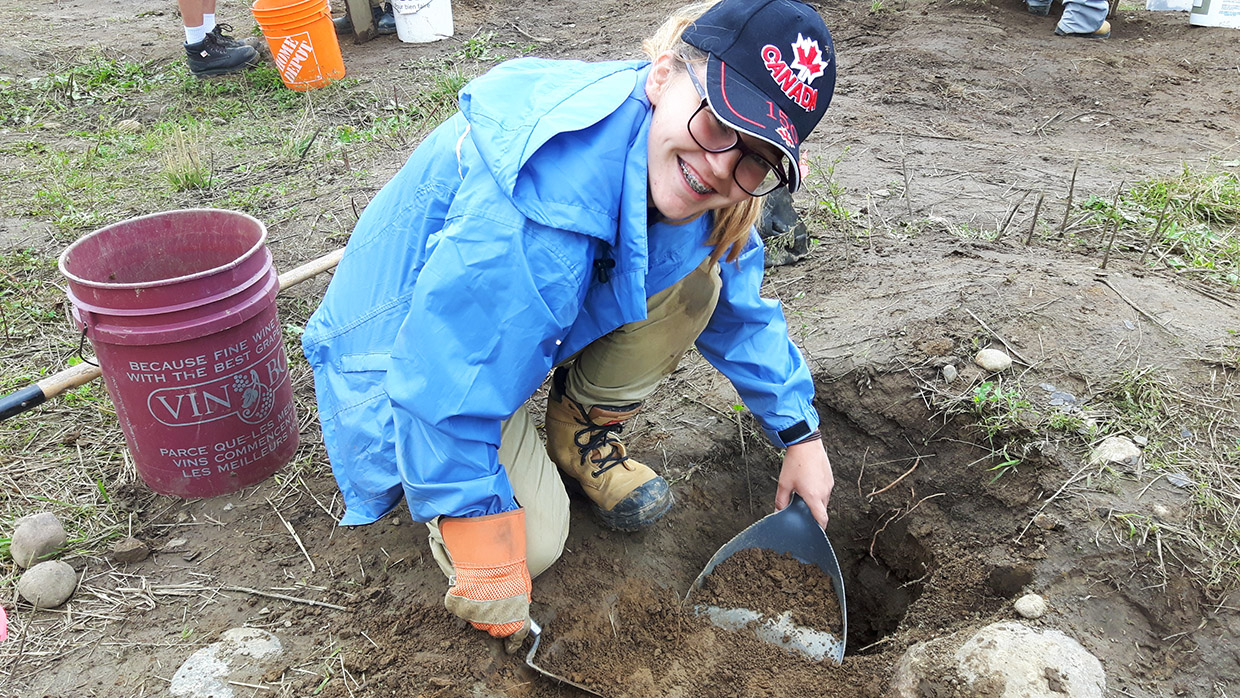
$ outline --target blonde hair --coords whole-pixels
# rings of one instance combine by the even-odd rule
[[[738,258],[748,239],[750,231],[759,218],[763,201],[758,197],[750,197],[743,201],[713,211],[713,227],[706,244],[713,248],[710,257],[712,262],[724,261],[733,262]],[[642,42],[642,50],[651,61],[655,60],[661,55],[671,52],[678,58],[681,65],[691,62],[704,61],[708,57],[705,52],[684,42],[681,37],[686,28],[695,22],[706,10],[715,5],[718,0],[711,0],[687,5],[675,10],[653,34]]]

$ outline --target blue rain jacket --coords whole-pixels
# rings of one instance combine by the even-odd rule
[[[616,327],[645,318],[647,298],[681,280],[708,256],[709,215],[687,224],[647,223],[647,139],[652,109],[644,90],[649,63],[518,60],[500,65],[470,83],[460,94],[460,112],[436,129],[365,208],[322,303],[307,324],[302,347],[313,369],[324,442],[347,507],[341,525],[371,523],[389,512],[404,496],[415,520],[500,513],[518,506],[497,454],[502,422],[522,406],[556,365]],[[738,264],[722,264],[722,296],[697,345],[701,353],[730,379],[777,447],[797,441],[817,428],[811,375],[788,333],[779,304],[757,295],[763,276],[763,249],[755,230]]]

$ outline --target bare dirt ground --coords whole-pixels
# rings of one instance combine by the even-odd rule
[[[1236,352],[1240,296],[1233,285],[1140,262],[1143,241],[1126,228],[1108,254],[1106,226],[1080,214],[1088,196],[1110,201],[1119,186],[1209,167],[1235,170],[1240,152],[1240,32],[1190,28],[1185,15],[1120,6],[1107,42],[1054,38],[1054,18],[1031,17],[1017,0],[819,3],[835,38],[840,72],[835,101],[809,146],[817,171],[796,201],[817,244],[802,262],[770,271],[766,292],[783,300],[794,335],[815,370],[824,435],[838,478],[829,528],[848,585],[849,651],[842,668],[810,664],[702,623],[678,602],[717,547],[771,509],[778,461],[726,382],[698,357],[689,356],[631,428],[630,449],[672,481],[679,503],[654,530],[627,536],[602,530],[578,505],[564,558],[534,583],[534,613],[548,628],[546,651],[556,667],[610,696],[882,696],[897,658],[911,644],[1014,618],[1011,601],[1030,589],[1047,598],[1051,612],[1030,624],[1065,631],[1103,661],[1112,697],[1225,696],[1240,694],[1239,607],[1235,461],[1220,456],[1238,444]],[[153,495],[137,481],[113,418],[93,406],[63,400],[4,424],[5,497],[65,514],[95,506],[119,522],[108,536],[134,535],[158,551],[143,562],[123,566],[107,558],[108,537],[83,540],[66,558],[80,574],[81,588],[64,608],[38,612],[10,593],[11,638],[0,646],[0,694],[20,696],[163,696],[178,665],[229,628],[246,625],[275,632],[286,648],[279,659],[234,676],[236,696],[567,696],[442,609],[444,579],[429,555],[423,527],[401,511],[370,527],[336,527],[342,509],[320,441],[308,366],[291,355],[303,444],[294,462],[267,482],[221,498],[185,501]],[[489,33],[550,58],[636,58],[638,42],[677,2],[455,2],[456,38],[416,47],[388,37],[342,48],[352,88],[407,100],[439,62]],[[39,2],[1,6],[0,73],[27,80],[94,51],[152,65],[179,62],[179,21],[171,4],[150,0]],[[411,143],[316,168],[321,186],[284,192],[267,218],[278,266],[287,268],[340,245],[354,214],[403,162]],[[2,250],[54,258],[65,243],[45,219],[6,208],[0,227]],[[61,138],[57,129],[9,124],[0,133],[7,198],[25,200],[20,142]],[[1128,465],[1090,463],[1089,447],[1106,434],[1139,438],[1147,458]],[[75,494],[41,501],[27,479],[66,453],[81,465],[65,473]],[[301,323],[327,284],[324,276],[280,302],[284,320]],[[1006,349],[1018,362],[999,379],[972,365],[972,355],[985,346]],[[5,334],[5,366],[46,353]],[[157,118],[162,106],[137,99],[112,117]],[[52,328],[62,362],[77,345],[64,321]],[[85,149],[97,125],[84,120],[62,138]],[[243,4],[221,3],[220,18],[249,29]],[[975,398],[986,383],[1006,391],[998,409]],[[1050,405],[1054,390],[1072,394],[1075,412]],[[223,205],[218,189],[182,205]],[[1072,224],[1061,230],[1075,168]],[[940,371],[950,363],[961,374],[949,384]],[[298,604],[236,588],[302,598]],[[19,572],[5,559],[10,590]],[[925,696],[954,695],[942,685]]]

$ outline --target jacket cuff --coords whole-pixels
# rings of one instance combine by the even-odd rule
[[[812,424],[807,420],[803,419],[781,430],[764,429],[770,441],[778,448],[784,448],[808,439],[817,433],[817,423]]]

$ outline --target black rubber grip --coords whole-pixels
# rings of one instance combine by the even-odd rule
[[[0,422],[26,411],[45,402],[46,398],[41,388],[35,384],[0,398]]]

